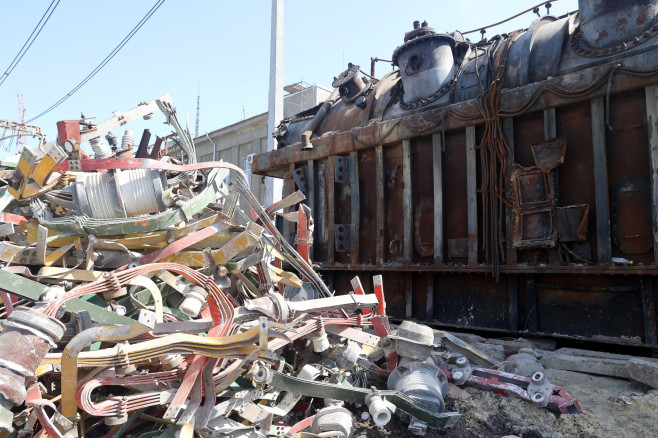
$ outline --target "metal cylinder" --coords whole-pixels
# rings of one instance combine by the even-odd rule
[[[350,411],[342,407],[333,406],[319,410],[315,416],[314,420],[311,427],[312,433],[317,434],[322,434],[322,436],[340,436],[346,438],[352,437],[354,430],[354,419]]]
[[[26,393],[26,381],[34,379],[34,373],[50,348],[54,346],[62,337],[66,327],[60,322],[27,308],[16,308],[3,324],[3,329],[0,335],[0,418],[12,418],[6,413],[9,405],[19,406],[25,401]],[[0,424],[0,430],[11,430],[11,424],[3,420]]]
[[[582,38],[590,47],[601,49],[623,43],[633,44],[635,38],[641,39],[644,32],[656,24],[656,18],[658,14],[658,3],[653,0],[578,0],[579,15]]]
[[[148,169],[133,169],[99,173],[87,173],[78,177],[72,187],[72,191],[75,208],[78,214],[98,219],[107,219],[136,216],[164,211],[166,207],[162,199],[162,194],[166,184],[166,179],[163,171]]]
[[[402,100],[404,105],[419,106],[435,101],[445,94],[444,89],[448,87],[456,68],[453,50],[455,46],[455,40],[453,36],[445,34],[437,34],[433,28],[425,26],[417,28],[405,34],[405,43],[393,51],[392,60],[394,65],[399,66],[403,89],[403,95]]]
[[[440,368],[427,362],[415,361],[397,367],[391,374],[388,379],[387,384],[388,389],[396,390],[401,392],[410,397],[434,412],[444,412],[445,408],[443,397],[447,393],[448,385],[447,379]],[[409,416],[400,416],[402,420],[409,421]]]

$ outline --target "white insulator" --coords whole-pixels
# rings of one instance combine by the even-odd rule
[[[114,197],[110,191],[110,183],[108,179],[111,174],[107,173],[88,173],[84,181],[86,189],[87,199],[94,218],[103,219],[109,219],[117,217],[116,216],[112,209]]]
[[[122,138],[122,142],[121,144],[122,148],[131,148],[134,146],[134,142],[133,131],[131,130],[126,130],[123,137]]]
[[[73,197],[77,214],[99,219],[109,219],[136,216],[164,211],[166,207],[162,200],[162,189],[167,184],[164,180],[164,172],[150,169],[132,169],[93,173],[86,173],[78,176],[73,186]]]
[[[105,158],[110,156],[111,152],[108,146],[103,139],[99,136],[89,140],[91,146],[94,152],[96,158]]]
[[[375,424],[380,427],[386,425],[390,421],[391,417],[391,413],[386,404],[380,396],[373,395],[367,398],[367,404],[369,412],[372,417]]]
[[[314,352],[319,353],[323,352],[328,349],[330,345],[329,342],[326,331],[322,328],[310,336],[311,342],[312,340]]]
[[[115,176],[123,201],[126,213],[128,217],[137,216],[137,215],[154,213],[159,211],[156,199],[156,191],[154,187],[151,172],[147,169],[132,169],[130,170],[117,171]]]
[[[179,310],[185,314],[191,317],[196,317],[200,314],[201,309],[206,302],[207,292],[203,289],[197,286],[191,288],[179,306]]]

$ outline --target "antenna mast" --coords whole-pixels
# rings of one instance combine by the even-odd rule
[[[17,115],[17,120],[18,124],[26,124],[26,111],[24,103],[24,98],[21,92],[16,95]],[[23,135],[20,135],[16,143],[16,152],[20,153],[26,144],[27,140],[27,137]]]

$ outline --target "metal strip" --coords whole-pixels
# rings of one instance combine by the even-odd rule
[[[468,214],[467,218],[468,224],[468,265],[476,265],[478,261],[478,230],[476,180],[476,162],[475,139],[475,126],[470,126],[466,128],[466,163],[467,185],[467,196]]]
[[[518,323],[518,291],[517,276],[510,276],[508,282],[508,326],[510,330],[515,331],[519,330]]]
[[[379,145],[375,148],[376,166],[376,206],[377,210],[376,217],[376,264],[379,265],[383,264],[384,258],[384,228],[385,220],[384,177],[383,146]]]
[[[412,204],[411,167],[411,153],[410,140],[402,140],[402,158],[403,190],[403,248],[403,254],[405,261],[410,262],[412,259],[413,248],[412,231],[413,220],[412,213]]]
[[[608,192],[607,163],[606,150],[604,100],[602,97],[591,100],[591,115],[593,150],[593,159],[596,206],[595,205],[596,217],[597,247],[598,264],[610,263],[611,257],[610,214]]]
[[[645,88],[647,123],[649,142],[649,147],[652,181],[652,213],[653,235],[653,244],[654,262],[658,262],[658,86],[651,86]]]
[[[528,308],[528,315],[526,325],[526,330],[531,333],[536,333],[538,328],[538,322],[536,280],[534,276],[529,276],[526,281],[526,289]]]
[[[544,110],[544,140],[546,141],[554,139],[557,137],[556,114],[556,108],[549,108]],[[559,205],[559,185],[558,172],[554,170],[552,174],[554,181],[554,191],[555,201],[556,205]]]
[[[351,246],[352,250],[350,253],[351,259],[351,263],[358,264],[359,260],[359,241],[360,219],[360,193],[358,171],[358,153],[353,151],[350,155],[352,163],[349,170],[352,183],[350,185],[351,215],[351,220],[354,230],[351,236]]]
[[[330,384],[305,380],[283,374],[274,370],[271,385],[279,389],[311,397],[342,400],[351,403],[365,404],[366,395],[373,393],[370,389],[344,386],[339,384]],[[450,412],[438,413],[431,410],[400,392],[389,390],[379,390],[379,395],[393,404],[399,409],[426,423],[431,427],[436,428],[449,427],[460,418],[459,414]]]
[[[556,137],[557,137],[556,124],[556,113],[555,108],[548,108],[543,111],[544,117],[544,140],[548,141]]]
[[[507,169],[505,185],[507,198],[510,199],[511,195],[511,183],[510,179],[512,166],[511,165],[514,161],[515,150],[514,141],[514,118],[505,118],[502,122],[503,135],[510,151],[507,163]],[[513,241],[512,237],[514,232],[514,214],[512,208],[508,207],[505,208],[506,214],[506,264],[513,266],[517,264],[517,250],[513,246]]]
[[[426,310],[426,316],[425,318],[427,322],[432,322],[434,318],[433,311],[433,298],[434,286],[433,284],[434,276],[430,274],[431,276],[431,281],[427,289]]]
[[[290,194],[294,192],[295,184],[293,176],[295,171],[295,164],[291,163],[288,170],[284,175],[283,185],[282,190],[282,198],[286,197]],[[292,233],[293,235],[294,224],[287,220],[283,220],[283,236],[289,243],[293,244]],[[290,207],[285,207],[284,212],[296,211]]]
[[[46,286],[39,283],[4,270],[0,268],[0,286],[3,290],[15,295],[35,301],[39,300]],[[116,314],[89,302],[78,298],[74,298],[66,302],[66,309],[70,312],[77,312],[83,310],[88,311],[92,319],[97,322],[105,324],[130,324],[135,321],[128,317]]]
[[[406,300],[405,311],[405,316],[407,319],[412,318],[413,312],[413,282],[412,277],[414,275],[410,274],[405,276],[405,296]]]
[[[312,214],[316,214],[316,198],[315,189],[316,185],[315,178],[316,175],[315,170],[315,162],[312,160],[308,160],[307,164],[308,172],[307,186],[308,188],[308,198],[307,205],[310,207]],[[312,261],[314,258],[314,246],[310,244],[309,249],[309,256]],[[315,240],[317,237],[316,227],[315,226],[312,233],[310,236],[312,240]]]
[[[332,157],[327,160],[327,172],[325,176],[326,186],[326,213],[327,211],[325,227],[326,225],[327,247],[327,263],[332,264],[335,259],[335,200],[334,196],[335,186],[335,159]]]
[[[641,291],[643,314],[645,335],[644,340],[645,344],[652,345],[658,344],[658,337],[656,323],[656,311],[655,307],[652,277],[648,276],[643,279],[643,286]]]
[[[435,134],[432,136],[433,160],[433,177],[434,199],[434,263],[443,264],[443,247],[444,243],[443,226],[443,183],[442,160],[442,151],[443,147],[441,134]]]

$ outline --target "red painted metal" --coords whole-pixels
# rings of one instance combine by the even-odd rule
[[[80,143],[81,139],[80,134],[79,120],[63,120],[57,122],[58,138],[59,144],[63,145],[66,140],[73,139]]]
[[[531,399],[527,391],[528,384],[530,383],[530,378],[500,371],[474,367],[473,372],[466,381],[467,385],[472,386],[480,390],[493,392],[508,397],[515,397],[523,399],[530,402]],[[568,394],[565,389],[559,386],[553,385],[552,392],[549,398],[547,409],[558,414],[574,414],[582,412],[580,407],[578,401]],[[450,374],[447,378],[451,378]]]

